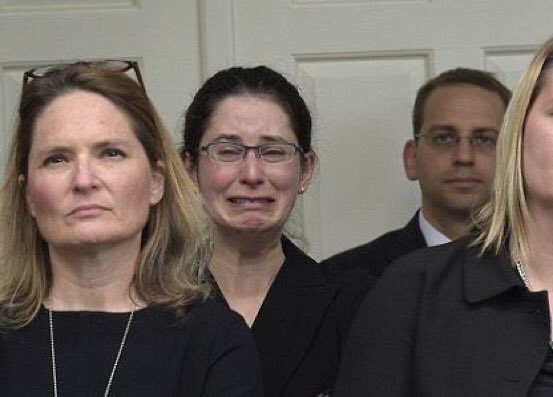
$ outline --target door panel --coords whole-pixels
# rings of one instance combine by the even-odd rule
[[[131,59],[139,61],[147,90],[168,127],[177,140],[181,116],[193,93],[199,85],[201,76],[200,45],[197,1],[193,0],[146,0],[142,1],[120,0],[116,1],[98,0],[0,0],[0,124],[2,131],[0,138],[0,160],[3,168],[6,147],[10,138],[24,70],[39,65],[73,61],[83,59]]]

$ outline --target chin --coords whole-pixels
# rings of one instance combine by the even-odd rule
[[[236,224],[227,225],[227,229],[234,233],[261,233],[274,231],[279,229],[277,225],[273,222],[259,221],[251,221],[247,222],[243,222]]]

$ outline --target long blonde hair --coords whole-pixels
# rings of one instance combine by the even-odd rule
[[[28,324],[35,316],[50,292],[51,274],[47,242],[41,237],[36,224],[28,210],[25,197],[27,165],[36,119],[53,100],[70,91],[81,90],[96,93],[108,99],[128,116],[134,132],[144,148],[152,167],[160,161],[164,162],[165,190],[162,200],[150,209],[150,215],[142,234],[142,249],[138,259],[132,283],[138,298],[149,304],[173,307],[180,313],[184,313],[188,305],[206,296],[209,292],[208,283],[202,283],[199,276],[208,262],[211,251],[211,227],[202,206],[200,195],[187,173],[166,129],[142,87],[124,73],[105,70],[86,63],[78,63],[59,67],[43,77],[34,79],[23,88],[18,111],[18,124],[13,137],[6,170],[6,178],[0,193],[0,328],[16,328]]]
[[[527,116],[531,108],[545,83],[548,71],[553,68],[553,37],[541,46],[519,81],[505,115],[497,145],[495,177],[492,189],[491,199],[481,210],[476,217],[475,222],[478,235],[475,243],[482,244],[482,251],[489,250],[497,253],[507,245],[511,262],[515,263],[516,259],[526,259],[528,250],[527,229],[529,217],[525,191],[522,164],[522,152],[524,129]]]

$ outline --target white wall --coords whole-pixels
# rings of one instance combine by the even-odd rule
[[[427,79],[446,69],[461,65],[494,71],[502,81],[512,86],[539,43],[552,33],[549,26],[553,11],[553,2],[546,0],[400,0],[60,0],[0,0],[0,160],[8,144],[23,71],[33,65],[94,58],[130,58],[139,60],[149,93],[176,139],[183,111],[203,79],[218,69],[236,64],[266,64],[279,70],[298,85],[312,109],[315,120],[315,144],[321,160],[318,178],[302,201],[305,232],[312,253],[317,259],[367,241],[390,229],[403,226],[419,204],[418,186],[405,180],[401,163],[401,151],[404,141],[411,135],[410,112],[416,89]]]

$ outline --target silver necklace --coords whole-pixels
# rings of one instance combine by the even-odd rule
[[[515,265],[522,280],[525,286],[529,291],[531,289],[530,284],[526,271],[525,267],[520,259],[515,260]]]
[[[524,265],[520,259],[515,260],[515,265],[522,280],[526,288],[530,291],[531,288],[528,276]],[[553,348],[553,340],[549,340],[549,346],[552,350]]]
[[[130,313],[124,332],[109,378],[106,387],[104,394],[104,397],[108,396],[119,361],[121,356],[132,321],[134,313],[134,309]],[[52,372],[53,382],[53,387],[54,397],[58,397],[57,380],[57,371],[55,351],[54,334],[54,330],[52,310],[50,309],[48,310],[49,320],[50,343],[51,351]]]

